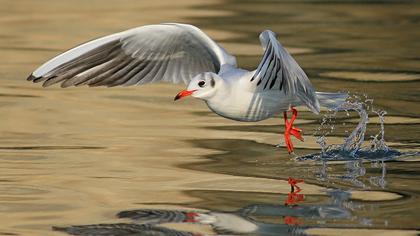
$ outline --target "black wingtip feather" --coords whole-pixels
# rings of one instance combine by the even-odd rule
[[[32,74],[27,77],[27,81],[34,81],[36,79],[40,77],[37,77]]]
[[[61,231],[65,232],[67,229],[67,227],[64,227],[52,226],[52,230],[55,231]]]
[[[33,80],[34,83],[36,83],[44,81],[46,78],[41,76],[42,77],[38,77]]]
[[[32,73],[31,75],[27,77],[27,81],[32,81],[34,83],[38,83],[44,81],[46,78],[47,77],[39,76],[40,77],[34,76]]]
[[[115,215],[119,218],[130,218],[135,215],[135,211],[122,211],[116,214],[118,215]]]

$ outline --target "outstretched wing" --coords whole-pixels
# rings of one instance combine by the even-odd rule
[[[276,34],[271,31],[267,30],[260,33],[260,41],[265,51],[262,60],[251,79],[251,82],[256,91],[273,90],[277,90],[284,91],[285,94],[292,96],[296,96],[315,113],[318,113],[320,109],[319,103],[316,97],[315,91],[306,74],[293,58],[276,38]]]
[[[166,24],[150,25],[136,28],[90,41],[61,54],[42,65],[28,77],[28,81],[43,82],[44,87],[58,83],[63,87],[84,85],[95,86],[127,86],[162,81],[177,83],[182,82],[188,84],[192,77],[203,72],[213,72],[218,73],[223,64],[228,64],[236,66],[236,59],[228,53],[199,29],[191,25],[170,23]]]

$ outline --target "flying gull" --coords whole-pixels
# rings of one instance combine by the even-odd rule
[[[131,86],[163,81],[174,83],[185,83],[189,87],[176,95],[174,100],[189,96],[201,99],[205,101],[210,110],[223,117],[239,121],[255,122],[267,119],[283,112],[285,125],[284,138],[289,153],[293,153],[293,145],[291,141],[291,135],[302,141],[301,130],[292,125],[297,116],[296,106],[305,105],[312,112],[318,114],[321,106],[332,107],[340,105],[348,96],[344,93],[330,93],[316,92],[314,88],[303,70],[277,39],[276,34],[269,30],[263,31],[259,37],[264,53],[261,61],[255,70],[249,71],[237,67],[236,58],[229,53],[198,28],[192,25],[173,23],[148,25],[121,32],[90,41],[67,51],[48,61],[37,69],[28,77],[28,81],[43,82],[44,87],[59,83],[64,88],[72,86]],[[289,109],[292,113],[291,119],[286,118]]]

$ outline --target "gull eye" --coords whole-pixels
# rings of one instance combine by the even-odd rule
[[[198,86],[202,88],[203,86],[204,88],[205,82],[206,81],[200,81],[198,84]]]

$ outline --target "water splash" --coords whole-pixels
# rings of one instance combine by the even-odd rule
[[[364,103],[357,101],[351,102],[349,101],[340,106],[338,109],[342,109],[346,111],[353,110],[358,113],[360,117],[360,121],[355,129],[344,141],[341,147],[341,152],[347,154],[348,156],[355,157],[357,152],[359,151],[364,141],[365,134],[367,126],[369,120],[368,113],[366,109],[366,104],[368,103]]]
[[[321,146],[321,152],[299,157],[298,160],[307,160],[344,161],[364,159],[367,160],[389,160],[401,156],[414,155],[411,153],[403,153],[388,147],[385,141],[385,127],[384,127],[386,111],[382,110],[375,110],[373,107],[373,99],[369,99],[366,97],[354,96],[338,107],[328,112],[323,118],[320,127],[316,130],[315,134],[317,137],[316,142]],[[327,137],[334,132],[338,113],[345,111],[349,118],[351,112],[356,112],[360,118],[359,122],[352,132],[345,138],[342,144],[336,145],[327,145]],[[365,145],[366,138],[365,136],[369,120],[369,110],[379,117],[380,128],[377,134],[370,137],[369,145]]]
[[[401,152],[387,146],[385,140],[385,116],[387,112],[383,110],[376,110],[373,106],[373,99],[369,99],[365,96],[363,97],[354,95],[340,106],[333,110],[330,110],[322,119],[321,124],[315,132],[316,142],[321,146],[321,152],[299,157],[296,160],[310,160],[321,161],[322,165],[316,175],[317,179],[321,181],[329,181],[334,179],[349,182],[354,186],[364,188],[369,188],[361,179],[366,173],[366,169],[363,162],[371,162],[371,168],[381,168],[381,176],[371,176],[367,179],[371,186],[385,188],[386,184],[385,176],[386,174],[386,168],[385,161],[404,156],[411,156],[418,155],[418,152]],[[359,121],[357,125],[348,136],[344,139],[342,144],[336,145],[330,145],[327,143],[329,135],[334,134],[336,123],[339,119],[338,114],[344,111],[348,118],[351,112],[356,112],[359,117]],[[379,117],[379,130],[377,134],[370,136],[370,140],[366,140],[366,133],[369,122],[369,112]],[[340,174],[329,175],[328,170],[332,168],[328,166],[328,162],[335,162],[337,161],[345,161],[345,173]],[[369,141],[367,146],[365,141]]]
[[[377,187],[385,188],[385,187],[387,183],[385,179],[386,173],[386,165],[384,161],[382,160],[383,161],[372,162],[371,165],[374,168],[380,168],[382,169],[381,176],[371,176],[369,179],[370,184],[374,186],[379,186]]]
[[[377,114],[379,118],[380,124],[380,130],[378,134],[374,136],[370,136],[372,137],[371,143],[370,141],[371,150],[374,151],[383,151],[387,152],[390,151],[390,148],[386,145],[384,137],[385,135],[384,122],[385,124],[385,116],[387,113],[386,111],[382,110],[373,110],[373,112]]]

